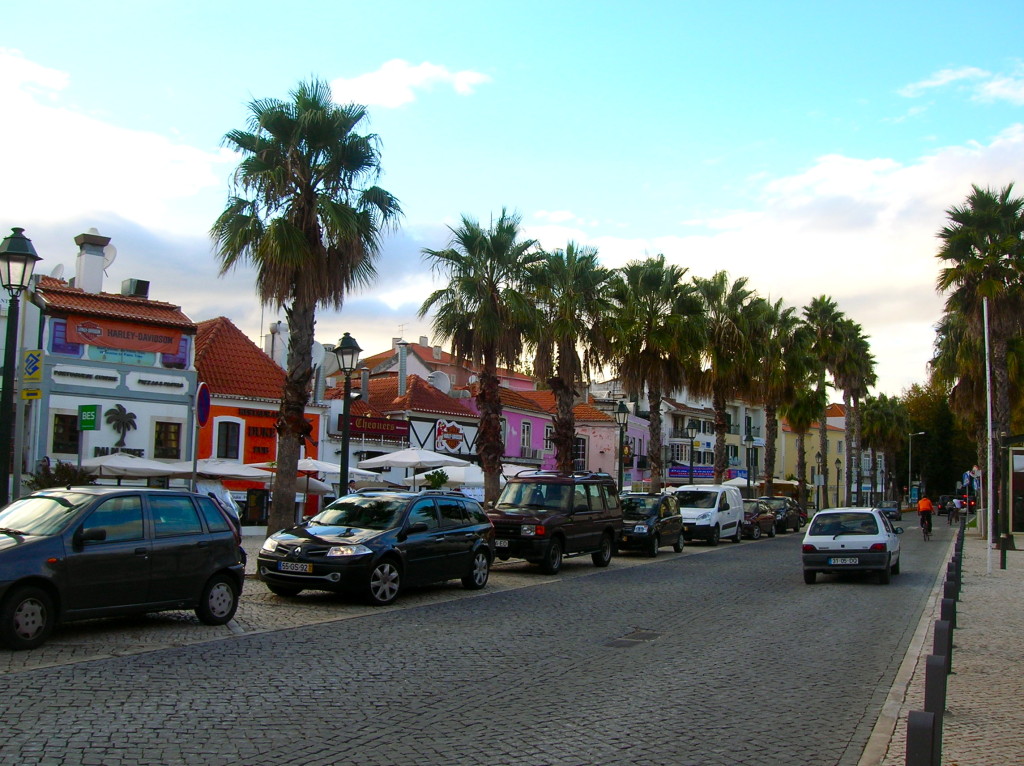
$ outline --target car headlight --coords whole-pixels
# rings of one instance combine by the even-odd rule
[[[335,557],[352,556],[368,554],[373,552],[369,548],[361,544],[351,545],[335,546],[330,548],[327,553],[327,557]]]
[[[520,531],[520,535],[525,537],[528,536],[536,536],[536,525],[531,525],[525,524],[521,526]]]
[[[648,532],[648,525],[640,523],[642,524],[636,524],[633,531],[639,534],[644,534]]]
[[[271,538],[267,538],[263,544],[261,548],[261,552],[272,553],[277,549],[278,545],[278,540]]]
[[[699,515],[696,520],[699,521],[709,521],[711,518],[711,512],[706,512]]]

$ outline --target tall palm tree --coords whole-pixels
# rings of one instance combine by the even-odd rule
[[[942,244],[937,256],[944,264],[937,281],[937,290],[947,293],[946,312],[962,314],[976,337],[983,338],[984,304],[988,306],[988,335],[992,376],[993,405],[992,420],[995,433],[1010,433],[1010,389],[1008,355],[1010,339],[1021,332],[1024,307],[1024,275],[1021,268],[1024,255],[1024,198],[1012,196],[1014,185],[1008,184],[999,192],[974,185],[964,204],[947,209],[948,222],[938,234]],[[998,460],[989,469],[994,472],[994,508],[1000,508],[1001,467]],[[1008,532],[1006,514],[1000,514],[1001,531]]]
[[[820,416],[827,400],[824,390],[818,387],[816,378],[809,376],[796,386],[792,397],[780,405],[779,412],[787,421],[792,431],[796,434],[798,495],[802,505],[807,502],[807,469],[805,436]]]
[[[637,399],[646,391],[648,399],[649,419],[648,457],[651,469],[651,490],[660,491],[663,479],[661,402],[663,395],[682,384],[699,366],[699,354],[705,343],[705,338],[700,309],[692,284],[685,280],[686,269],[666,263],[663,254],[643,261],[632,261],[616,272],[611,280],[608,296],[614,307],[609,323],[608,332],[612,356],[619,360],[617,371],[627,396]]]
[[[811,359],[815,366],[816,384],[822,404],[822,409],[818,415],[819,431],[819,452],[822,457],[821,472],[822,480],[827,488],[829,473],[828,464],[827,417],[828,398],[827,393],[827,373],[834,368],[837,354],[837,333],[843,316],[834,300],[825,295],[814,298],[803,310],[804,320],[811,334]],[[828,508],[827,491],[823,499],[822,506]]]
[[[725,438],[729,426],[726,408],[728,401],[748,397],[754,394],[752,370],[754,366],[751,339],[756,321],[763,312],[765,301],[757,297],[755,292],[747,287],[748,279],[743,276],[730,283],[727,272],[721,271],[709,278],[694,277],[693,283],[701,300],[706,328],[706,342],[703,350],[704,366],[696,381],[696,388],[703,395],[710,396],[715,416],[714,482],[719,484],[723,481],[728,468]]]
[[[764,405],[766,427],[763,475],[765,495],[772,495],[778,427],[778,411],[780,406],[787,404],[796,396],[798,387],[807,377],[809,336],[796,313],[794,307],[783,307],[781,299],[773,303],[765,302],[761,321],[755,324],[753,340],[758,361],[753,382],[755,394]]]
[[[844,437],[846,448],[846,497],[850,503],[852,486],[857,488],[857,504],[861,503],[860,493],[861,439],[861,420],[860,403],[868,388],[876,383],[877,378],[874,368],[874,358],[870,351],[870,344],[860,325],[845,317],[839,324],[837,335],[833,374],[836,386],[843,394],[844,406],[848,416]]]
[[[543,315],[533,342],[537,350],[534,367],[534,375],[549,384],[555,395],[556,403],[552,436],[558,471],[572,472],[575,436],[574,406],[579,387],[604,358],[605,340],[604,323],[612,308],[605,291],[612,272],[598,265],[598,249],[569,242],[566,247],[545,255],[531,274],[532,287]]]
[[[273,531],[293,523],[297,465],[303,441],[309,438],[311,427],[304,417],[311,381],[315,315],[318,305],[340,309],[348,291],[372,281],[381,232],[396,224],[402,210],[393,195],[373,184],[381,172],[377,136],[357,133],[367,116],[366,108],[356,105],[339,106],[334,103],[328,84],[313,79],[292,90],[289,100],[261,99],[250,102],[248,130],[232,130],[224,136],[224,144],[243,156],[234,174],[234,191],[211,230],[222,275],[241,263],[256,267],[256,290],[261,301],[284,309],[289,331],[287,367],[278,422],[277,474],[267,528]]]
[[[497,220],[486,230],[474,219],[464,216],[459,228],[450,228],[452,235],[448,247],[442,250],[422,249],[434,272],[445,279],[447,285],[430,294],[419,309],[420,318],[433,312],[432,325],[434,333],[450,343],[453,355],[480,367],[480,389],[477,397],[480,419],[477,448],[484,474],[485,503],[497,500],[504,447],[501,430],[502,408],[497,370],[500,364],[513,369],[520,361],[525,340],[535,334],[540,318],[539,312],[529,293],[530,270],[543,259],[543,254],[535,249],[535,240],[520,238],[520,217],[503,209]]]

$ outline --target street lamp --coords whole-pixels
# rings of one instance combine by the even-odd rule
[[[338,363],[340,372],[344,375],[343,411],[341,428],[342,438],[342,444],[340,460],[339,498],[347,491],[349,478],[350,403],[351,399],[351,376],[356,367],[361,349],[355,339],[346,331],[334,350]]]
[[[618,462],[618,486],[620,493],[623,489],[624,469],[624,454],[625,432],[629,416],[629,411],[624,402],[620,401],[614,415],[615,420],[619,427]]]
[[[841,459],[837,457],[835,461],[836,475],[837,481],[835,506],[840,507],[840,495],[841,473],[841,467],[842,463]]]
[[[911,497],[911,478],[912,464],[911,460],[912,456],[912,440],[914,436],[924,435],[926,432],[923,431],[919,432],[908,434],[908,483],[907,481],[908,504],[910,503]]]
[[[748,430],[743,441],[746,451],[746,455],[745,457],[746,463],[748,498],[751,494],[751,453],[754,442],[751,432]]]
[[[698,423],[691,418],[685,428],[686,432],[690,442],[689,459],[689,465],[688,480],[691,485],[696,483],[693,474],[694,459],[695,437],[698,430]]]
[[[822,464],[823,460],[821,452],[817,452],[815,456],[817,470],[817,474],[815,478],[816,494],[816,510],[821,510],[821,497],[822,475]]]
[[[16,351],[19,311],[19,296],[29,285],[36,262],[40,260],[30,240],[24,236],[22,228],[14,227],[11,234],[0,242],[0,282],[10,295],[7,320],[2,385],[0,392],[0,471],[4,477],[0,485],[0,507],[9,502],[11,492],[10,481],[12,457],[13,394],[16,363]]]

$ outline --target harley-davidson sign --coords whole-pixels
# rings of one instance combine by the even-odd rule
[[[178,353],[182,333],[178,330],[160,327],[135,324],[104,319],[71,315],[67,318],[66,331],[67,342],[91,345],[105,348],[174,354]]]
[[[462,447],[466,442],[466,438],[464,426],[456,422],[452,421],[438,420],[435,426],[435,451],[460,452]]]

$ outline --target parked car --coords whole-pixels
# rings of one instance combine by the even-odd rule
[[[495,528],[495,552],[499,559],[521,558],[540,566],[543,573],[555,574],[561,569],[563,557],[590,554],[595,566],[604,567],[610,563],[616,540],[620,537],[623,525],[622,509],[614,478],[603,472],[562,473],[554,471],[519,472],[507,481],[493,509],[488,509],[487,513]]]
[[[888,519],[897,521],[902,520],[902,512],[899,501],[881,501],[877,507]]]
[[[743,499],[744,508],[743,535],[754,540],[759,539],[764,533],[773,538],[776,534],[776,514],[763,499]]]
[[[41,489],[0,509],[0,644],[11,649],[31,649],[43,644],[56,625],[73,620],[192,608],[201,622],[213,625],[225,624],[233,618],[243,586],[244,567],[240,560],[238,532],[220,506],[207,496],[181,491],[112,486]]]
[[[820,511],[815,515],[804,537],[802,548],[802,558],[805,584],[814,584],[817,574],[857,571],[877,572],[879,583],[888,584],[892,576],[900,572],[900,537],[904,529],[892,525],[887,517],[878,509],[849,508]]]
[[[776,532],[785,532],[789,529],[797,533],[806,521],[806,516],[802,515],[799,505],[791,498],[783,496],[760,497],[776,514]]]
[[[727,537],[736,543],[740,542],[742,533],[742,522],[744,517],[742,497],[738,488],[732,486],[708,484],[710,485],[685,485],[675,490],[674,495],[679,504],[683,525],[684,539],[688,542],[694,538],[701,538],[711,545],[717,545],[722,537]]]
[[[953,496],[949,495],[940,495],[935,506],[936,513],[940,515],[948,514],[953,505]]]
[[[383,491],[346,495],[332,502],[322,512],[299,524],[269,536],[258,553],[258,573],[271,592],[288,598],[308,589],[355,593],[374,605],[392,604],[405,586],[427,584],[459,578],[466,589],[483,589],[489,579],[494,529],[480,505],[471,498],[447,492],[426,490],[421,492]]]
[[[622,532],[617,543],[621,550],[640,549],[649,557],[657,556],[659,548],[664,545],[672,545],[675,552],[682,552],[684,543],[682,532],[682,520],[675,500],[672,496],[659,493],[628,492],[620,495],[623,518]]]

